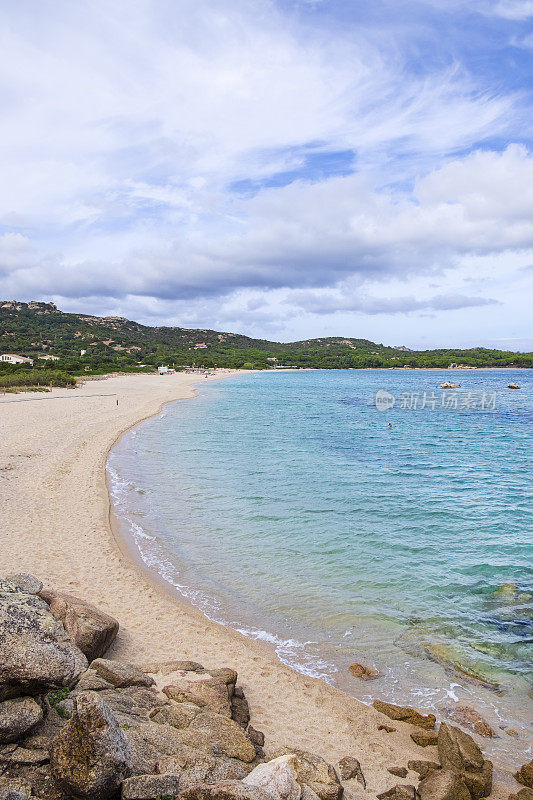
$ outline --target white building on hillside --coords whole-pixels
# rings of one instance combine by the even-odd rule
[[[14,354],[2,354],[0,357],[0,361],[9,363],[14,364],[18,364],[27,363],[33,366],[33,359]]]

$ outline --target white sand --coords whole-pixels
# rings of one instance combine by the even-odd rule
[[[368,783],[366,793],[357,782],[348,782],[356,794],[372,796],[398,783],[417,782],[415,773],[402,780],[386,772],[387,766],[407,766],[408,759],[437,760],[436,747],[420,748],[410,740],[411,726],[392,721],[317,679],[307,678],[284,666],[268,648],[206,618],[199,612],[169,594],[135,563],[110,527],[109,500],[105,483],[105,464],[108,451],[120,435],[137,422],[157,413],[165,402],[194,396],[193,385],[207,380],[193,375],[178,374],[171,376],[133,375],[88,382],[77,390],[55,390],[49,394],[0,395],[0,487],[3,513],[0,529],[0,573],[27,571],[39,576],[47,585],[70,591],[95,603],[118,619],[122,628],[109,656],[138,663],[162,659],[193,659],[209,667],[230,666],[236,668],[251,708],[251,725],[265,732],[267,753],[280,745],[295,745],[322,755],[334,763],[347,754],[359,758]],[[494,797],[506,797],[520,787],[507,773],[499,769]],[[398,729],[393,734],[376,729],[384,722]]]

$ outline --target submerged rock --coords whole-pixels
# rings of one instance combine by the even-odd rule
[[[444,644],[426,644],[423,649],[424,655],[431,660],[441,665],[446,671],[460,674],[464,678],[471,682],[478,684],[492,691],[499,692],[500,688],[499,684],[490,680],[483,675],[477,673],[473,668],[464,666],[464,664],[459,661],[460,655],[457,649]]]
[[[115,618],[103,612],[87,602],[67,593],[50,590],[40,591],[40,595],[49,605],[51,613],[62,623],[70,637],[90,661],[103,656],[116,637],[119,629],[119,623]]]
[[[494,596],[498,598],[513,598],[516,596],[518,588],[516,582],[507,582],[501,584],[494,592]]]
[[[446,715],[454,721],[469,728],[479,735],[491,738],[496,735],[490,725],[483,719],[476,710],[468,706],[459,705],[449,708],[442,709]]]
[[[397,705],[379,700],[374,700],[373,705],[377,710],[392,719],[409,723],[430,730],[434,728],[436,719],[433,714],[424,715],[412,708]]]

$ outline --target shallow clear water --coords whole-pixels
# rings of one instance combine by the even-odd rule
[[[111,453],[108,467],[115,510],[143,559],[209,616],[271,643],[282,660],[308,674],[323,677],[366,701],[376,696],[443,709],[458,699],[473,703],[492,723],[521,729],[527,720],[531,675],[533,548],[531,517],[531,424],[533,420],[533,371],[524,370],[368,370],[252,374],[201,387],[196,400],[177,403],[125,436]],[[379,680],[361,683],[346,672],[353,660],[372,665],[384,674]],[[381,388],[396,396],[395,406],[384,413],[376,409],[375,394]],[[442,407],[442,381],[459,381],[464,388],[446,393],[458,407]],[[497,692],[463,676],[458,667],[499,685]],[[518,392],[505,388],[511,380],[523,387]]]

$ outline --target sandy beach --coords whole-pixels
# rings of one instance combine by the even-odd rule
[[[359,758],[367,781],[366,795],[372,796],[397,784],[399,779],[387,772],[387,767],[407,764],[408,759],[436,759],[436,747],[420,748],[410,740],[411,726],[390,720],[318,679],[306,678],[281,663],[267,647],[206,619],[201,613],[172,596],[132,559],[110,523],[109,499],[105,481],[106,458],[110,448],[124,432],[142,420],[158,413],[165,403],[193,398],[195,384],[231,374],[206,379],[184,374],[118,376],[99,381],[89,381],[75,390],[55,390],[51,393],[7,395],[0,398],[1,437],[0,464],[3,523],[0,529],[0,574],[25,571],[38,575],[46,584],[87,598],[120,620],[121,631],[108,656],[137,663],[162,659],[194,659],[209,667],[233,666],[250,703],[252,726],[265,732],[267,754],[282,745],[292,745],[317,753],[334,763],[347,754]],[[495,797],[504,797],[519,788],[507,768],[495,762]],[[388,734],[377,726],[389,722],[397,731]],[[487,742],[475,737],[483,750]],[[366,794],[360,785],[353,792]]]

